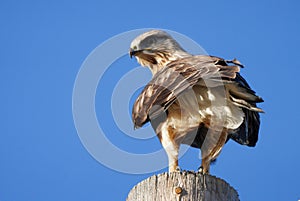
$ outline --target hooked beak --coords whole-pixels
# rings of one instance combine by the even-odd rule
[[[131,48],[130,47],[129,54],[130,58],[132,58],[134,56],[138,53],[142,52],[144,50],[134,50]]]
[[[132,58],[133,55],[134,57],[135,51],[131,48],[130,48],[129,53],[130,58]]]

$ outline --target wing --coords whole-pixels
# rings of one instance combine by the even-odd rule
[[[154,75],[152,79],[145,87],[137,99],[133,107],[132,116],[135,128],[141,127],[152,118],[156,117],[168,109],[168,108],[183,91],[193,86],[201,80],[208,80],[215,83],[212,84],[222,84],[221,81],[234,79],[242,66],[237,60],[230,61],[226,61],[220,58],[206,55],[201,55],[197,56],[192,56],[179,59],[171,62],[166,66]],[[231,63],[234,65],[227,65]]]

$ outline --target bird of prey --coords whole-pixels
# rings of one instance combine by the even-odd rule
[[[149,67],[153,75],[152,79],[145,87],[136,100],[133,107],[132,116],[135,128],[142,127],[145,123],[150,122],[167,154],[169,162],[169,172],[180,171],[178,164],[178,158],[179,148],[181,144],[186,144],[201,149],[202,162],[199,170],[203,173],[209,173],[210,163],[216,159],[225,144],[230,138],[240,144],[252,147],[257,144],[260,121],[259,113],[264,111],[257,107],[256,103],[263,102],[263,99],[255,94],[246,81],[239,72],[243,65],[237,60],[225,60],[219,57],[204,55],[193,55],[185,51],[167,32],[160,30],[152,30],[140,35],[133,40],[130,46],[130,57],[135,57],[139,63],[143,66]]]

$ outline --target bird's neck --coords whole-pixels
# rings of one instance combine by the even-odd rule
[[[170,54],[166,53],[162,54],[158,54],[155,56],[156,64],[149,63],[149,65],[147,65],[151,71],[153,76],[159,71],[166,66],[171,62],[176,60],[182,58],[189,56],[191,56],[192,55],[188,53],[183,51],[178,52],[180,51]]]

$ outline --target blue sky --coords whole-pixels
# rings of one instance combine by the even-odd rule
[[[197,1],[185,2],[157,1],[145,2],[137,1],[109,2],[105,3],[97,1],[65,1],[1,1],[0,6],[0,62],[1,112],[0,169],[0,201],[71,200],[75,201],[124,200],[132,187],[142,180],[154,174],[166,171],[165,169],[145,174],[126,174],[107,167],[95,160],[81,142],[74,124],[72,110],[72,94],[76,77],[83,63],[91,52],[99,45],[108,39],[118,34],[135,29],[154,27],[173,30],[185,35],[199,43],[210,54],[230,59],[237,57],[246,67],[241,73],[266,101],[260,105],[267,113],[262,115],[259,142],[255,148],[244,147],[232,142],[227,143],[216,164],[212,166],[211,173],[224,179],[237,189],[242,201],[261,200],[300,200],[299,119],[299,84],[300,62],[299,56],[300,34],[299,0],[277,1]],[[95,99],[95,106],[98,120],[110,142],[121,149],[133,153],[146,153],[161,149],[158,139],[141,140],[125,135],[115,123],[113,118],[110,103],[112,91],[119,78],[137,66],[136,61],[124,56],[115,62],[106,72],[98,86]],[[199,165],[198,150],[191,149],[181,158],[180,163],[182,168],[195,170]],[[120,162],[128,162],[127,158],[118,158],[102,149],[104,155]],[[138,165],[141,161],[134,161],[133,165]]]

